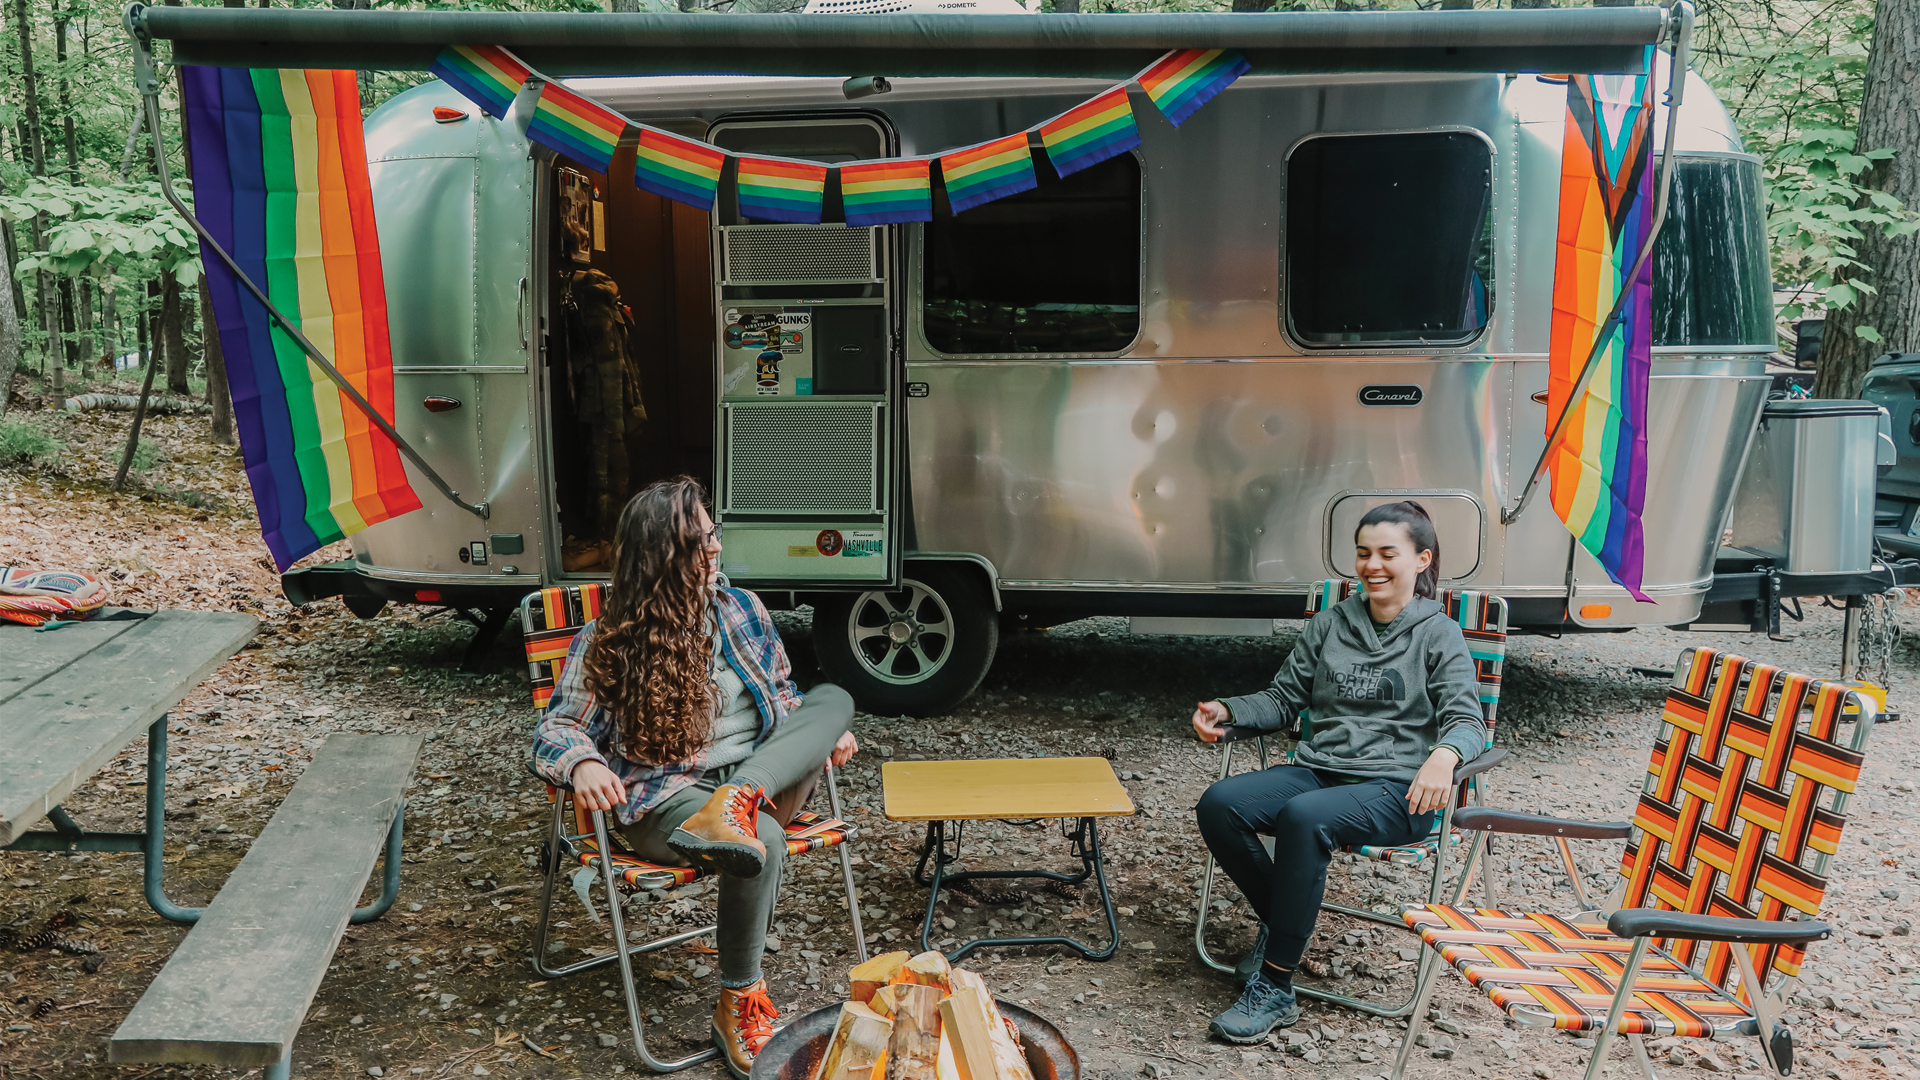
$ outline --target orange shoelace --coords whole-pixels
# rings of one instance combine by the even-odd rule
[[[729,821],[737,831],[748,836],[757,836],[757,813],[761,804],[767,801],[763,789],[758,786],[738,786],[730,797],[725,811]]]
[[[757,1054],[772,1037],[772,1023],[781,1015],[767,994],[765,983],[761,982],[734,998],[734,1014],[737,1026],[736,1036],[750,1053]]]

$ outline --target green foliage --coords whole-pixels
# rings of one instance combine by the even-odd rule
[[[148,439],[141,439],[136,445],[132,456],[131,467],[136,470],[144,471],[165,460],[166,456],[156,443]]]
[[[29,181],[18,194],[0,194],[0,218],[8,221],[29,220],[38,213],[50,218],[46,248],[21,257],[15,273],[24,276],[43,269],[70,276],[103,277],[137,271],[129,276],[148,277],[156,273],[172,273],[183,286],[197,281],[199,252],[196,238],[185,222],[164,198],[157,181],[130,185],[74,185],[58,179]],[[188,188],[184,180],[177,182],[176,190]]]
[[[33,419],[0,420],[0,464],[21,464],[44,465],[53,463],[67,447]]]

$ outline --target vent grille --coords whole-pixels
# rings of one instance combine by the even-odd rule
[[[722,510],[729,512],[801,513],[806,514],[841,513],[867,514],[880,512],[878,455],[880,406],[877,402],[788,406],[733,404],[727,406],[727,488]]]
[[[878,280],[874,227],[851,228],[835,225],[809,226],[736,227],[722,230],[726,279],[727,284],[770,284],[800,282],[869,282]]]

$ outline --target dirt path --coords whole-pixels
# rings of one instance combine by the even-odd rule
[[[476,676],[456,668],[470,630],[445,616],[409,609],[361,622],[330,601],[297,610],[280,600],[228,452],[207,450],[202,486],[226,492],[214,506],[102,493],[94,466],[66,478],[0,471],[0,563],[71,565],[112,575],[126,604],[245,609],[264,618],[262,635],[174,713],[169,789],[167,890],[178,903],[206,903],[328,733],[411,730],[428,738],[409,803],[403,894],[388,918],[350,929],[295,1046],[295,1077],[600,1077],[636,1071],[610,976],[544,982],[528,969],[546,796],[521,765],[534,717],[510,643]],[[929,721],[859,717],[863,753],[841,778],[849,813],[866,833],[859,845],[863,910],[877,947],[914,941],[927,897],[910,879],[921,829],[883,820],[877,767],[888,758],[1099,754],[1113,759],[1142,812],[1102,829],[1124,938],[1118,958],[1098,965],[1043,951],[971,958],[999,993],[1053,1019],[1079,1049],[1086,1077],[1373,1077],[1387,1071],[1400,1028],[1341,1009],[1310,1006],[1300,1024],[1265,1047],[1242,1050],[1208,1041],[1205,1021],[1232,1002],[1233,987],[1194,958],[1191,926],[1202,854],[1190,809],[1218,767],[1218,751],[1194,743],[1184,720],[1196,698],[1253,689],[1268,679],[1293,639],[1134,638],[1117,619],[1007,636],[984,688],[950,717]],[[1906,721],[1879,729],[1836,865],[1825,913],[1841,933],[1813,947],[1804,978],[1789,991],[1801,1076],[1855,1078],[1920,1075],[1920,964],[1910,932],[1920,864],[1911,825],[1920,738]],[[46,925],[100,952],[0,951],[0,1078],[238,1077],[213,1067],[106,1067],[105,1041],[184,934],[144,907],[137,856],[0,854],[0,924],[30,935]],[[1514,642],[1499,737],[1516,755],[1492,780],[1496,805],[1617,820],[1627,815],[1658,717],[1662,686],[1629,667],[1669,668],[1681,648],[1712,644],[1820,675],[1838,659],[1838,613],[1812,607],[1794,642],[1658,631]],[[853,954],[833,858],[794,859],[768,966],[776,1004],[789,1016],[837,1001]],[[1450,975],[1437,1000],[1445,1025],[1409,1072],[1414,1076],[1577,1077],[1584,1040],[1514,1026]],[[1091,889],[1065,894],[1038,890],[1002,895],[954,894],[938,908],[944,938],[962,940],[1000,924],[1096,940],[1103,931]],[[717,978],[697,947],[650,956],[640,966],[662,1053],[683,1053],[703,1040]],[[1410,937],[1326,919],[1312,957],[1351,986],[1404,996],[1411,982]],[[92,828],[135,828],[143,804],[144,746],[136,742],[66,805]],[[1572,894],[1547,843],[1506,843],[1496,859],[1505,903],[1571,911]],[[967,865],[984,868],[1066,858],[1057,829],[997,824],[968,832]],[[1416,897],[1418,877],[1393,867],[1336,864],[1331,892],[1350,903],[1385,906]],[[1753,1043],[1656,1042],[1664,1075],[1692,1069],[1758,1076]],[[704,924],[713,894],[699,886],[634,902],[634,923],[649,932]],[[562,894],[551,948],[560,960],[601,944],[605,930]],[[1230,960],[1250,937],[1250,918],[1223,881],[1211,941]],[[1577,851],[1596,888],[1611,888],[1619,844],[1589,841]],[[1920,714],[1915,650],[1896,657],[1893,705]],[[818,679],[801,615],[780,615],[803,686]],[[1634,1073],[1623,1050],[1609,1064],[1616,1078]]]

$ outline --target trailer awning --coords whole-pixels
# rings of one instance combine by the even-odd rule
[[[1257,74],[1357,72],[1644,72],[1648,46],[1660,42],[1668,13],[1657,7],[1386,12],[995,16],[961,15],[861,16],[508,13],[145,6],[129,15],[137,30],[172,43],[174,62],[218,66],[425,70],[447,44],[490,44],[509,48],[537,69],[555,76],[698,74],[927,77],[978,76],[1128,78],[1171,48],[1241,49]]]

